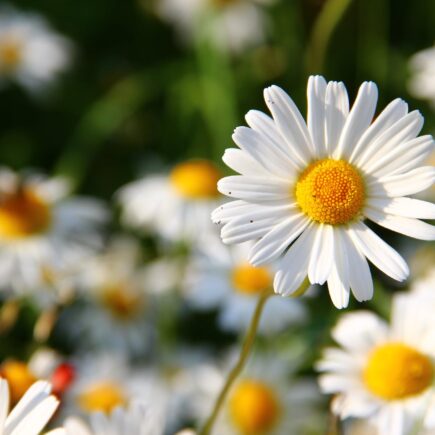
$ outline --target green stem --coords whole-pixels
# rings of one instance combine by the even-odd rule
[[[318,17],[313,27],[307,50],[307,69],[309,74],[314,73],[322,73],[324,66],[324,61],[329,42],[334,30],[353,0],[328,0],[325,4]]]
[[[254,343],[260,319],[265,305],[268,299],[273,294],[269,291],[266,291],[259,297],[256,308],[254,313],[246,336],[244,340],[238,361],[229,374],[227,379],[216,401],[211,414],[207,420],[199,435],[210,435],[215,422],[230,390],[234,382],[240,374],[243,369],[250,354]]]

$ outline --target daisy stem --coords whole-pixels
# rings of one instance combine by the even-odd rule
[[[324,5],[312,29],[309,44],[308,44],[306,61],[308,74],[323,73],[324,61],[329,42],[334,31],[340,20],[353,0],[328,0]]]
[[[251,352],[256,335],[258,327],[264,307],[268,299],[273,293],[272,291],[268,290],[259,297],[253,316],[250,323],[248,331],[243,343],[239,357],[237,362],[229,374],[227,379],[215,403],[213,410],[199,434],[200,435],[210,435],[215,422],[230,390],[234,382],[240,374],[244,367]]]

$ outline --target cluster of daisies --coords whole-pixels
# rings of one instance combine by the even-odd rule
[[[230,388],[212,431],[218,435],[307,435],[338,431],[351,435],[435,434],[435,270],[431,248],[423,254],[426,266],[408,281],[409,291],[396,293],[384,305],[384,317],[365,307],[342,313],[330,334],[336,343],[318,353],[319,344],[328,339],[328,331],[312,332],[318,316],[348,307],[352,295],[357,302],[372,301],[378,282],[406,281],[411,273],[406,260],[384,239],[385,229],[410,238],[435,241],[435,205],[430,202],[435,178],[433,136],[421,135],[423,116],[398,98],[377,113],[378,90],[373,82],[363,82],[352,105],[344,84],[315,76],[308,78],[306,121],[289,95],[276,85],[264,90],[264,99],[270,114],[251,110],[246,116],[247,126],[237,127],[232,138],[237,146],[226,150],[222,161],[238,175],[229,175],[222,164],[204,159],[189,159],[147,174],[115,191],[111,203],[75,194],[68,179],[27,170],[0,168],[0,335],[14,335],[19,329],[22,310],[30,310],[34,318],[32,345],[0,352],[0,435],[175,435],[205,434],[201,426],[210,414],[238,355],[236,340],[248,330],[261,301],[267,300],[258,323],[258,344],[244,370]],[[41,17],[4,7],[0,11],[0,86],[14,80],[33,93],[52,85],[54,77],[71,63],[72,43],[55,33]],[[265,9],[273,0],[154,0],[154,11],[181,31],[187,43],[200,37],[234,53],[263,39],[268,26]],[[416,73],[409,87],[416,96],[434,101],[435,54],[431,48],[416,55],[410,62]],[[327,290],[332,303],[318,315],[314,308]]]

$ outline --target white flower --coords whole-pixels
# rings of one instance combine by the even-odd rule
[[[434,81],[435,73],[435,46],[421,51],[412,56],[410,60],[411,78],[408,85],[410,93],[417,98],[428,100],[435,108],[435,85]]]
[[[263,292],[272,289],[274,271],[271,266],[253,267],[246,261],[251,244],[243,244],[228,248],[218,241],[210,240],[206,245],[206,252],[194,259],[192,266],[187,273],[187,282],[186,289],[187,299],[193,307],[202,310],[219,309],[219,322],[223,330],[235,332],[244,331],[249,325],[259,297]],[[259,333],[271,334],[281,330],[290,324],[300,323],[305,319],[306,313],[301,301],[290,298],[282,300],[278,297],[272,297],[267,302],[259,324]]]
[[[44,428],[56,410],[59,404],[58,400],[54,396],[50,395],[51,387],[49,383],[42,381],[38,381],[31,386],[17,405],[16,405],[9,414],[9,392],[7,380],[0,379],[0,435],[38,435]]]
[[[388,229],[419,239],[435,240],[435,228],[419,219],[435,219],[435,205],[406,197],[432,186],[435,178],[435,168],[421,165],[433,148],[432,136],[417,137],[423,125],[423,119],[418,111],[408,112],[408,105],[400,99],[393,100],[373,121],[377,99],[377,88],[373,82],[363,83],[351,111],[344,83],[326,82],[321,76],[308,79],[308,117],[307,125],[290,97],[280,88],[273,86],[265,90],[265,99],[274,119],[256,111],[248,112],[246,119],[251,128],[239,127],[232,136],[241,149],[227,149],[223,158],[226,164],[243,175],[226,177],[218,182],[220,192],[239,200],[221,206],[212,215],[214,222],[224,223],[221,233],[224,243],[239,243],[249,240],[257,240],[250,253],[250,262],[256,266],[279,259],[274,284],[276,293],[289,295],[296,291],[307,277],[311,283],[327,283],[334,306],[340,308],[348,306],[350,288],[358,301],[371,299],[373,292],[373,284],[367,259],[389,276],[402,282],[409,275],[408,267],[403,258],[365,224],[366,218]]]
[[[66,269],[77,267],[101,245],[100,227],[107,217],[106,210],[98,200],[78,197],[66,198],[68,189],[64,180],[55,178],[49,179],[35,174],[23,177],[7,169],[0,169],[0,287],[12,287],[17,291],[35,291],[42,287],[49,287],[52,277]]]
[[[162,435],[164,430],[162,415],[153,412],[153,407],[143,402],[132,402],[130,406],[126,409],[119,407],[114,409],[110,415],[106,415],[102,413],[95,413],[91,415],[90,420],[90,427],[81,419],[73,417],[67,419],[64,425],[64,435]]]
[[[69,41],[55,33],[41,16],[34,14],[19,12],[10,7],[1,7],[0,12],[0,82],[6,79],[12,79],[32,92],[37,91],[49,84],[57,74],[69,66],[71,46]]]
[[[193,160],[176,165],[169,174],[163,175],[149,176],[125,186],[120,190],[118,195],[122,210],[122,219],[125,224],[134,228],[154,230],[165,239],[172,241],[199,240],[203,237],[216,231],[209,221],[209,214],[221,201],[221,196],[217,190],[216,184],[221,175],[220,171],[215,167],[213,163],[205,160]]]
[[[248,47],[261,43],[265,38],[267,22],[263,7],[274,2],[274,0],[157,0],[157,11],[164,19],[175,24],[183,38],[190,39],[196,36],[209,38],[213,41],[222,49],[239,52]]]
[[[435,294],[423,296],[417,295],[397,295],[393,301],[391,326],[372,313],[363,311],[344,315],[332,332],[335,341],[342,347],[326,349],[317,369],[325,373],[320,378],[321,389],[326,393],[336,395],[332,403],[332,411],[343,419],[354,417],[365,419],[377,428],[379,435],[399,435],[410,434],[418,427],[435,429],[435,399],[433,381],[435,370],[435,324],[433,316],[435,305]]]

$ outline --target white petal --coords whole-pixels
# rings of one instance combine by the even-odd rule
[[[226,224],[221,230],[221,235],[222,241],[226,244],[242,243],[247,241],[259,239],[276,226],[276,220],[269,219],[250,222],[243,216]]]
[[[330,156],[338,145],[342,131],[349,113],[349,101],[347,91],[343,83],[341,82],[328,82],[325,99],[325,113],[326,121],[325,125],[326,145],[326,155]]]
[[[390,197],[411,195],[424,190],[432,186],[435,181],[435,168],[431,166],[424,166],[402,174],[387,176],[371,181],[367,182],[367,188],[369,196]]]
[[[359,250],[366,257],[379,269],[389,276],[399,281],[403,281],[409,276],[409,269],[403,258],[390,246],[386,243],[362,222],[357,222],[348,228],[348,233]]]
[[[292,242],[302,233],[309,223],[309,221],[304,214],[298,213],[284,220],[272,230],[260,239],[252,248],[249,255],[249,261],[255,266],[267,263],[272,261],[279,257]]]
[[[307,94],[308,103],[307,124],[311,136],[311,140],[317,152],[315,156],[318,158],[322,157],[325,153],[325,100],[327,83],[322,76],[311,76],[308,81]]]
[[[429,224],[420,220],[398,216],[389,215],[372,208],[368,207],[364,210],[364,214],[371,220],[379,225],[396,232],[421,240],[435,240],[435,226]]]
[[[310,255],[316,232],[316,224],[311,224],[307,228],[289,249],[282,259],[278,261],[274,282],[274,286],[275,292],[284,296],[289,296],[299,288],[307,276],[307,272],[308,262]]]
[[[318,227],[310,258],[308,269],[308,276],[311,283],[324,284],[331,270],[334,256],[334,231],[332,225],[323,225],[323,224]]]
[[[218,181],[218,190],[222,193],[228,196],[249,201],[273,201],[288,198],[290,201],[290,185],[277,179],[263,177],[241,176],[229,176]]]
[[[368,202],[368,206],[384,213],[410,218],[423,219],[435,219],[435,204],[417,199],[404,197],[400,197],[398,198],[370,198]]]
[[[269,176],[270,174],[265,168],[250,155],[246,152],[240,149],[230,148],[225,150],[224,154],[222,159],[226,165],[235,171],[243,175],[258,176]]]
[[[337,159],[350,156],[359,139],[369,126],[373,118],[375,112],[378,95],[377,86],[372,82],[364,82],[359,89],[357,97],[347,118],[337,147],[334,151],[333,157]]]
[[[4,429],[4,425],[9,409],[9,393],[8,382],[4,379],[0,379],[0,435],[2,432],[3,427]]]
[[[394,100],[389,104],[385,108],[365,132],[360,139],[354,149],[349,160],[352,163],[354,163],[360,166],[365,162],[366,158],[369,158],[376,150],[376,139],[386,131],[392,125],[408,113],[408,104],[399,98]]]
[[[264,97],[267,105],[272,114],[275,121],[283,137],[294,154],[295,159],[304,166],[307,165],[315,151],[310,139],[307,127],[299,111],[294,103],[288,95],[283,90],[276,86],[273,86],[264,90]]]

